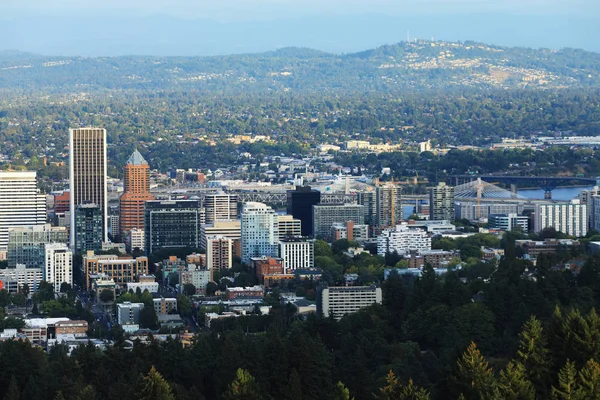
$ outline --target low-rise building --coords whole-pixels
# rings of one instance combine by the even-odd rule
[[[543,241],[523,240],[516,240],[515,245],[522,248],[524,253],[532,257],[536,257],[540,254],[545,253],[555,253],[561,247],[571,247],[579,245],[579,241],[575,240],[567,239],[547,239]]]
[[[369,239],[369,225],[365,224],[356,224],[352,221],[348,221],[345,223],[336,223],[332,225],[332,240],[335,241],[343,239],[347,239],[350,241],[354,240],[355,241],[361,242],[365,241]]]
[[[26,283],[32,293],[37,292],[40,283],[43,279],[43,267],[31,268],[26,268],[24,264],[19,264],[14,268],[0,269],[0,284],[1,288],[8,291],[9,293],[14,294],[18,293],[20,288]]]
[[[177,298],[166,298],[162,297],[153,299],[153,305],[157,315],[161,315],[172,314],[177,312]]]
[[[510,231],[516,228],[520,228],[524,232],[528,232],[529,228],[529,217],[525,216],[520,216],[514,213],[508,214],[490,214],[488,217],[488,225],[489,229],[493,229],[506,231]]]
[[[159,292],[159,283],[154,281],[155,277],[151,276],[154,279],[151,281],[129,282],[127,284],[127,292],[132,291],[135,293],[139,289],[142,293],[147,290],[150,294]]]
[[[284,269],[287,274],[297,269],[306,269],[314,267],[314,240],[301,237],[289,237],[279,242],[279,255],[283,260]]]
[[[251,258],[251,262],[250,264],[260,282],[263,280],[265,275],[279,275],[284,274],[285,270],[283,264],[283,259],[275,257],[259,257]]]
[[[139,276],[148,274],[148,257],[143,257],[133,258],[128,256],[122,257],[111,255],[96,256],[93,252],[88,252],[83,260],[85,271],[86,287],[89,291],[90,285],[90,276],[102,274],[113,280],[118,285],[125,289],[127,283],[136,281]]]
[[[72,320],[68,321],[60,321],[55,324],[56,335],[68,335],[66,334],[74,335],[76,338],[87,337],[88,326],[88,322],[84,320]]]
[[[386,254],[396,252],[401,255],[405,255],[413,251],[419,252],[424,251],[431,250],[431,238],[426,232],[421,229],[412,229],[406,224],[398,225],[393,229],[387,229],[383,231],[377,240],[378,255],[385,256]]]
[[[213,270],[211,269],[204,268],[194,264],[189,264],[185,270],[179,272],[179,286],[180,292],[183,292],[184,288],[186,284],[192,284],[196,289],[196,294],[205,294],[207,286],[209,282],[213,281]]]
[[[344,316],[355,312],[376,303],[381,305],[382,301],[382,289],[374,286],[359,286],[329,287],[324,284],[318,286],[317,297],[317,313],[325,318],[332,317],[338,320]]]
[[[264,287],[257,285],[252,287],[228,287],[226,291],[226,295],[228,300],[232,300],[241,297],[264,297]]]
[[[117,304],[117,320],[124,330],[126,326],[131,325],[136,325],[139,330],[140,316],[140,312],[144,307],[144,303],[138,303],[125,302]]]

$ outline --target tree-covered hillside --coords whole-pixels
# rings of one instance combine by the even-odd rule
[[[25,53],[11,52],[0,53],[0,88],[7,89],[85,92],[112,89],[161,89],[194,88],[216,92],[281,91],[389,91],[413,89],[500,88],[556,88],[598,86],[600,82],[600,54],[572,49],[554,50],[498,47],[472,42],[459,43],[418,41],[408,43],[404,42],[354,54],[338,55],[302,48],[285,48],[267,53],[208,57],[145,57],[141,56],[88,58],[42,57]]]

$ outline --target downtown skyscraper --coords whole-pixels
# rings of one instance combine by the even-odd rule
[[[128,232],[134,229],[144,231],[145,227],[144,218],[144,209],[146,201],[155,200],[150,191],[149,166],[139,151],[135,150],[133,154],[128,159],[124,168],[124,192],[120,200],[120,233],[122,237]]]
[[[75,232],[76,226],[75,222],[77,207],[86,204],[94,204],[101,209],[102,217],[102,236],[104,241],[108,241],[107,210],[107,165],[106,130],[101,128],[89,128],[69,129],[69,160],[70,182],[70,228],[71,232],[70,237],[71,248],[75,246]]]

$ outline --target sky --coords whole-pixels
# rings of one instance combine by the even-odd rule
[[[274,19],[283,17],[322,14],[332,15],[370,13],[390,15],[425,14],[431,13],[440,14],[495,12],[534,15],[600,15],[600,1],[595,0],[369,0],[0,0],[0,14],[3,19],[14,17],[43,14],[60,15],[112,15],[117,14],[132,15],[167,15],[180,18],[204,18],[225,21],[263,19]]]
[[[453,41],[469,40],[507,46],[546,47],[556,49],[571,47],[600,52],[600,0],[83,0],[0,0],[0,50],[16,50],[56,56],[174,55],[187,56],[261,52],[289,46],[307,47],[337,53],[355,52],[404,40],[409,29],[412,37]]]

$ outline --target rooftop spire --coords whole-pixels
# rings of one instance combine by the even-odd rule
[[[138,150],[136,149],[128,159],[126,163],[126,165],[137,165],[135,166],[142,165],[147,165],[146,161]]]

